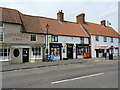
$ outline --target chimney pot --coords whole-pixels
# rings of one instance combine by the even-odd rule
[[[60,11],[59,9],[59,12],[57,14],[57,20],[61,22],[65,21],[64,20],[64,14],[61,9],[61,11]]]
[[[106,27],[106,20],[102,20],[101,23],[101,25]]]
[[[85,14],[83,13],[80,14],[76,16],[77,23],[85,24]]]

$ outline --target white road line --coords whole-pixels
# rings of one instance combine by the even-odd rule
[[[70,79],[63,80],[59,81],[52,82],[50,83],[55,84],[63,82],[71,81],[75,80],[82,79],[90,77],[98,76],[103,74],[105,73],[96,73],[98,74],[94,74],[86,76],[79,77]]]

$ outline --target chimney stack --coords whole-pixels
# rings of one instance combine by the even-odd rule
[[[61,12],[59,9],[59,12],[57,14],[57,20],[61,22],[64,22],[64,14],[61,9]]]
[[[82,13],[81,14],[76,16],[77,23],[85,24],[85,15],[86,14]]]
[[[102,20],[101,23],[101,25],[106,27],[106,20]]]

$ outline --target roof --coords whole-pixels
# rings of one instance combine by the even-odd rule
[[[66,21],[62,22],[57,21],[59,20],[42,17],[39,17],[39,20],[44,34],[45,32],[46,34],[47,29],[46,31],[46,24],[50,24],[49,25],[48,33],[50,34],[63,35],[73,36],[88,37],[88,35],[86,35],[86,34],[81,27],[80,24],[75,23]]]
[[[42,31],[39,19],[38,17],[26,15],[20,14],[24,28],[23,32],[36,33],[42,33]]]
[[[14,9],[12,9],[4,8],[0,7],[0,11],[2,15],[0,15],[2,18],[0,18],[0,21],[11,23],[22,24],[19,13],[20,12]]]
[[[94,35],[100,35],[112,37],[120,37],[120,34],[119,34],[111,27],[106,26],[106,27],[98,24],[87,22],[83,25],[86,30],[87,30],[89,34]]]

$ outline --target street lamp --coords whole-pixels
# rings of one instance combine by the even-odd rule
[[[50,25],[46,24],[47,34],[47,43],[46,41],[47,48],[46,53],[47,51],[47,62],[48,60],[48,30],[49,26]]]

